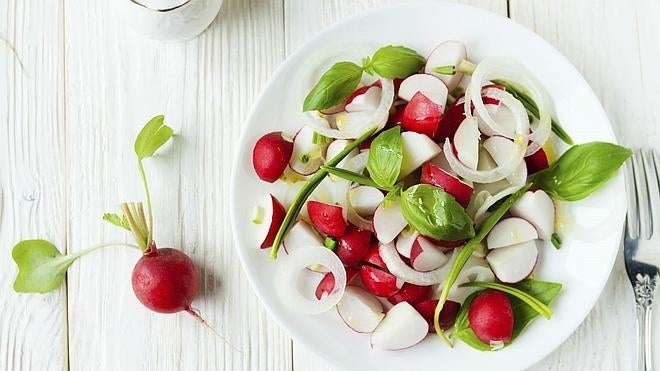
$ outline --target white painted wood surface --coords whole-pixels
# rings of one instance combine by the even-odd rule
[[[157,43],[135,34],[114,18],[106,1],[36,0],[0,0],[0,139],[0,273],[0,370],[332,370],[331,366],[290,339],[266,313],[251,290],[234,254],[228,219],[228,180],[233,147],[252,102],[279,63],[321,28],[364,9],[389,3],[394,0],[225,0],[220,16],[201,37],[184,43]],[[659,145],[660,93],[656,86],[660,78],[660,2],[644,0],[625,2],[614,0],[471,0],[466,2],[507,16],[537,32],[566,55],[576,65],[599,96],[622,143],[630,146]],[[16,271],[10,257],[11,246],[20,238],[45,237],[64,249],[75,251],[101,240],[126,240],[128,236],[99,220],[103,212],[115,209],[120,201],[142,199],[131,147],[132,138],[148,117],[163,112],[178,134],[174,145],[146,165],[152,183],[156,209],[156,236],[161,245],[176,245],[190,254],[202,271],[202,297],[194,302],[208,321],[222,331],[243,353],[237,353],[186,315],[161,316],[147,312],[136,302],[129,284],[130,271],[140,254],[123,248],[111,248],[88,255],[70,269],[66,288],[49,295],[19,295],[10,290]],[[532,369],[537,370],[631,370],[634,344],[632,296],[620,259],[600,300],[582,326],[560,348]],[[656,311],[656,344],[660,344],[660,311]],[[660,347],[656,347],[656,358],[660,363]]]

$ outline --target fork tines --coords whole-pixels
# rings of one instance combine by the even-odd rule
[[[628,188],[628,214],[626,228],[629,238],[634,239],[651,239],[654,233],[660,231],[660,157],[654,149],[648,150],[636,150],[628,165],[628,172],[627,176]]]

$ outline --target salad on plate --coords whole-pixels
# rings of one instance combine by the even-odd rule
[[[496,351],[513,342],[536,316],[552,319],[552,302],[561,294],[562,282],[549,282],[534,274],[541,250],[561,249],[561,221],[556,212],[557,203],[583,200],[609,181],[632,152],[613,143],[597,142],[577,144],[552,116],[552,106],[538,80],[517,61],[491,56],[478,61],[469,61],[465,44],[447,40],[436,47],[426,59],[407,46],[383,46],[361,62],[337,61],[310,85],[301,107],[306,116],[296,133],[267,132],[253,144],[253,167],[258,178],[274,186],[253,211],[254,237],[278,264],[278,291],[283,302],[297,312],[314,315],[335,309],[350,330],[365,334],[373,348],[391,350],[408,348],[424,340],[430,332],[439,335],[450,347],[456,340],[482,351]]]

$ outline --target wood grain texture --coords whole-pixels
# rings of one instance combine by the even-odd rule
[[[289,55],[315,34],[324,28],[342,19],[370,8],[400,2],[396,0],[311,0],[285,0],[285,27],[286,51]],[[293,365],[295,371],[328,371],[337,369],[326,361],[313,353],[302,344],[293,342]],[[467,4],[486,9],[507,16],[507,0],[463,0],[454,2]]]
[[[66,290],[62,288],[46,295],[17,294],[11,289],[17,270],[11,257],[11,249],[20,239],[35,238],[46,238],[65,250],[65,137],[62,63],[61,4],[57,1],[6,0],[0,2],[0,106],[0,255],[0,370],[63,370],[67,368],[66,315]]]
[[[592,0],[588,1],[550,0],[537,1],[511,0],[510,11],[513,19],[535,31],[562,52],[580,71],[596,93],[604,107],[620,142],[625,145],[635,147],[654,147],[660,149],[660,107],[657,103],[660,97],[656,82],[660,80],[660,71],[657,67],[660,63],[660,24],[656,21],[660,15],[660,3],[651,1],[640,1],[621,2],[614,0]],[[571,369],[623,370],[632,369],[635,363],[635,343],[633,297],[622,260],[620,255],[610,279],[597,304],[580,328],[554,353],[538,365],[537,370],[559,369],[571,364]],[[656,344],[660,344],[660,316],[656,310],[654,337]],[[660,347],[655,346],[655,358],[660,362]]]
[[[177,134],[173,144],[145,164],[152,187],[155,211],[155,237],[160,246],[178,246],[192,257],[201,272],[201,296],[193,303],[207,321],[225,335],[242,353],[233,350],[187,314],[160,315],[149,312],[136,301],[130,286],[130,273],[140,253],[124,248],[109,248],[84,257],[69,274],[69,309],[71,370],[282,370],[291,368],[290,342],[266,314],[249,287],[233,249],[229,224],[228,193],[231,159],[241,126],[255,97],[284,56],[282,3],[265,0],[227,0],[214,24],[198,38],[184,43],[160,43],[145,39],[128,29],[111,13],[106,0],[68,1],[66,6],[67,114],[69,173],[70,245],[76,250],[100,240],[120,240],[128,238],[123,232],[101,222],[103,212],[115,209],[121,201],[143,199],[131,142],[141,126],[153,115],[163,113]]]

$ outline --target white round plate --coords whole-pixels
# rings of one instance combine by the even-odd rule
[[[478,61],[487,56],[504,56],[514,58],[528,68],[545,87],[554,105],[555,116],[577,143],[599,140],[614,142],[615,138],[604,112],[593,92],[578,72],[560,53],[534,33],[504,17],[471,7],[440,2],[427,3],[408,3],[369,11],[336,24],[309,40],[278,69],[258,100],[243,129],[235,160],[230,191],[232,224],[237,251],[252,286],[265,306],[294,339],[333,363],[345,369],[368,370],[407,370],[431,367],[452,370],[515,370],[531,366],[553,351],[577,328],[596,302],[609,275],[619,246],[625,211],[625,189],[621,174],[600,191],[585,200],[559,206],[559,219],[563,224],[561,250],[556,250],[549,244],[543,248],[536,272],[536,278],[564,283],[564,289],[552,306],[555,312],[551,320],[536,318],[513,344],[497,352],[479,352],[460,342],[451,350],[434,335],[414,347],[400,351],[379,351],[370,349],[368,334],[355,333],[342,323],[334,309],[322,315],[303,315],[289,309],[278,296],[278,290],[292,289],[275,285],[278,262],[269,258],[269,250],[261,250],[252,230],[250,215],[257,201],[270,192],[281,195],[283,191],[257,179],[251,164],[252,148],[257,139],[268,131],[296,131],[304,122],[301,113],[304,94],[312,87],[315,77],[332,62],[368,55],[378,47],[391,44],[411,47],[426,56],[434,46],[445,40],[459,40],[466,43],[470,60]]]

